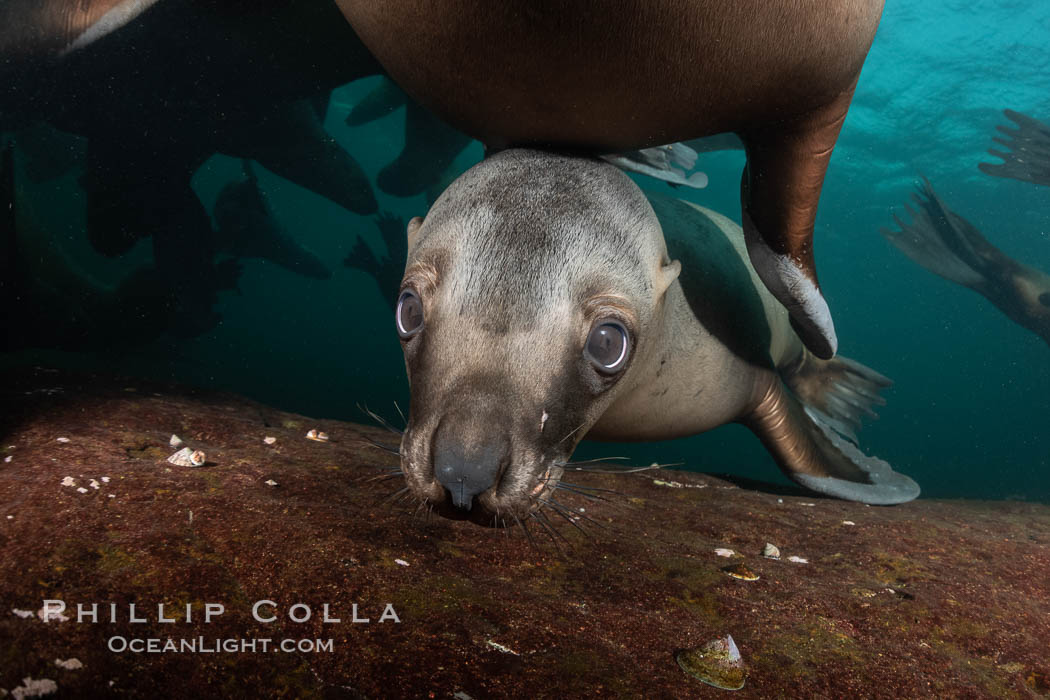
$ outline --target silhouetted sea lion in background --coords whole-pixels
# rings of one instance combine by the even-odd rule
[[[443,119],[494,149],[530,144],[600,153],[620,152],[725,132],[737,132],[746,146],[748,160],[741,186],[744,229],[752,262],[770,291],[791,311],[792,320],[808,347],[821,357],[833,356],[837,342],[830,313],[817,284],[811,236],[825,170],[881,15],[883,0],[799,0],[787,3],[747,0],[732,3],[632,0],[611,5],[517,1],[449,0],[439,2],[336,0],[358,35],[399,86]]]
[[[1036,334],[1050,346],[1050,275],[1042,271],[1013,259],[991,244],[974,225],[948,208],[925,178],[914,196],[915,211],[906,205],[905,209],[912,216],[909,223],[894,215],[899,230],[881,229],[882,235],[911,259],[934,274],[973,290],[985,297],[1014,322]]]
[[[1050,275],[1011,258],[990,243],[974,225],[948,208],[936,193],[929,181],[924,178],[913,198],[916,210],[904,205],[912,220],[908,224],[894,214],[899,230],[881,229],[882,235],[915,262],[937,275],[973,290],[985,297],[1013,321],[1036,334],[1050,346]],[[1050,127],[1030,117],[1011,110],[1004,110],[1005,115],[1019,126],[1015,129],[999,125],[996,130],[1010,138],[993,137],[994,141],[1007,147],[1010,151],[990,149],[988,153],[1004,160],[1002,164],[978,163],[979,170],[989,175],[1010,178],[1050,187]]]
[[[423,220],[413,218],[408,227],[408,259],[396,316],[411,386],[409,421],[400,448],[402,468],[411,492],[426,504],[468,510],[477,503],[480,518],[511,522],[529,517],[549,500],[577,443],[584,438],[622,441],[666,439],[691,435],[734,421],[752,428],[787,475],[813,491],[874,504],[900,503],[917,497],[918,485],[883,461],[865,455],[854,445],[855,430],[889,380],[848,359],[821,360],[803,347],[787,316],[750,267],[741,228],[719,214],[675,199],[651,200],[619,170],[598,160],[512,148],[488,158],[452,183]]]
[[[35,229],[33,217],[20,203],[15,181],[14,148],[9,145],[0,155],[0,267],[0,300],[4,321],[0,337],[0,349],[7,351],[29,347],[81,351],[103,350],[138,345],[155,339],[170,328],[176,303],[171,291],[152,266],[139,267],[114,286],[100,284],[79,270],[59,249],[51,235]]]

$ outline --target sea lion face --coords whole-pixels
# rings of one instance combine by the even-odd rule
[[[646,335],[666,286],[669,265],[658,222],[642,192],[616,168],[600,162],[533,151],[512,150],[491,157],[462,176],[440,198],[423,223],[415,219],[409,228],[409,259],[395,315],[412,390],[409,422],[401,445],[402,465],[409,487],[421,499],[448,513],[471,511],[471,517],[494,518],[502,524],[521,517],[549,496],[574,448],[622,388],[632,366],[644,355]]]

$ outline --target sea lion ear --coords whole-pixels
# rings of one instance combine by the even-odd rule
[[[673,260],[662,266],[657,275],[654,292],[657,297],[663,295],[670,286],[678,277],[681,271],[681,263],[677,260]]]
[[[407,245],[410,250],[414,245],[419,231],[424,221],[423,217],[416,216],[409,221],[407,227]]]

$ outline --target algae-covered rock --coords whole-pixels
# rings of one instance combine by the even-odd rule
[[[558,497],[574,522],[553,516],[557,545],[543,528],[499,530],[433,517],[403,496],[396,454],[397,436],[379,428],[293,415],[240,398],[136,381],[26,371],[0,378],[0,466],[0,688],[12,692],[28,679],[53,681],[60,697],[200,697],[603,697],[690,698],[713,692],[678,667],[676,650],[699,649],[729,631],[747,655],[747,684],[733,697],[1027,697],[1050,694],[1050,507],[1016,502],[919,501],[890,509],[742,487],[697,473],[573,474],[579,485],[616,491],[597,499],[570,492]],[[167,463],[173,430],[208,461],[193,469]],[[327,443],[303,439],[308,426],[331,437]],[[785,557],[760,556],[772,541]],[[78,659],[81,669],[56,664],[55,660]]]

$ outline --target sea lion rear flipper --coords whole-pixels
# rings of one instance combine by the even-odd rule
[[[813,491],[839,498],[876,505],[898,504],[912,500],[920,494],[919,486],[908,476],[895,472],[887,462],[865,454],[847,438],[842,437],[820,411],[806,406],[794,396],[777,376],[771,374],[752,413],[744,422],[762,441],[780,467],[792,480]]]
[[[824,106],[793,120],[774,123],[739,133],[748,156],[741,186],[742,220],[749,256],[753,266],[767,288],[789,311],[792,325],[807,347],[820,358],[831,358],[837,350],[837,339],[830,311],[818,285],[813,252],[813,228],[825,172],[853,93],[853,86]]]
[[[973,225],[947,208],[937,195],[928,180],[924,179],[913,199],[917,209],[905,208],[911,216],[911,223],[906,223],[899,217],[893,216],[900,231],[883,228],[879,231],[887,240],[915,262],[931,272],[948,280],[983,293],[988,282],[987,277],[988,256],[1002,256],[981,234]]]

